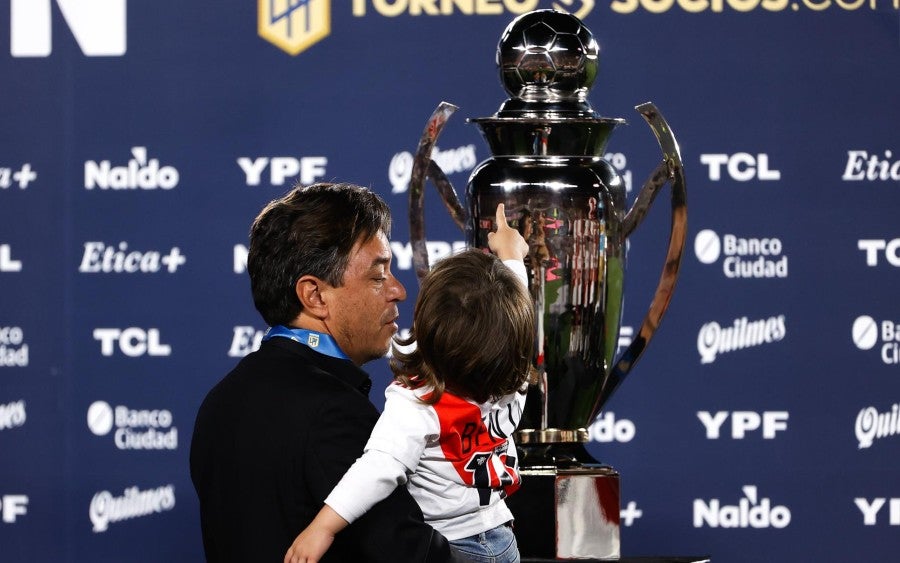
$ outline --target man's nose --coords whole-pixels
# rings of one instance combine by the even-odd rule
[[[394,300],[401,301],[405,300],[407,296],[406,290],[403,284],[399,280],[398,278],[391,276],[394,283],[393,292]]]

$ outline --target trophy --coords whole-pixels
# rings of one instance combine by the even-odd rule
[[[602,157],[610,135],[624,119],[597,117],[587,98],[598,69],[598,46],[591,32],[574,15],[552,10],[536,10],[515,18],[502,34],[495,54],[502,84],[509,96],[494,116],[467,120],[478,125],[493,155],[478,165],[469,178],[464,206],[441,168],[430,157],[439,134],[457,107],[442,101],[428,121],[418,146],[410,181],[410,234],[416,273],[421,279],[429,270],[424,221],[424,183],[430,177],[453,220],[465,233],[467,246],[486,249],[497,205],[504,202],[508,223],[519,230],[530,246],[526,264],[536,315],[534,367],[540,379],[529,387],[525,410],[515,438],[520,452],[521,489],[506,500],[516,516],[515,530],[523,558],[620,559],[619,475],[613,468],[594,459],[585,449],[589,426],[641,356],[668,307],[677,278],[686,236],[686,197],[684,176],[678,145],[665,119],[651,102],[636,107],[657,138],[663,156],[626,213],[626,186],[615,168]],[[660,279],[647,314],[628,347],[616,358],[622,312],[626,238],[642,221],[659,191],[667,183],[671,188],[672,221],[668,248]]]

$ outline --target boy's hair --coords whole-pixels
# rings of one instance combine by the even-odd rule
[[[268,325],[287,324],[296,318],[302,307],[295,290],[296,280],[305,275],[312,275],[336,287],[341,287],[352,247],[358,242],[366,243],[380,231],[386,235],[390,234],[391,218],[389,207],[378,195],[365,188],[350,184],[317,183],[306,187],[298,186],[284,196],[269,203],[259,214],[251,227],[247,266],[255,306]]]
[[[532,301],[524,284],[495,256],[472,248],[441,260],[424,279],[415,306],[412,330],[408,338],[395,342],[391,368],[400,383],[413,387],[423,383],[433,386],[434,392],[422,400],[430,404],[436,403],[445,390],[480,403],[498,399],[519,389],[530,373],[534,342],[535,315]],[[396,344],[407,346],[415,342],[416,348],[408,352],[399,351]]]

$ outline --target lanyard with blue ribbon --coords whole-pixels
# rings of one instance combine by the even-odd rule
[[[316,332],[304,329],[290,328],[281,325],[269,327],[263,337],[263,342],[274,337],[282,337],[287,338],[305,345],[317,352],[336,358],[349,360],[349,358],[339,347],[331,335]]]

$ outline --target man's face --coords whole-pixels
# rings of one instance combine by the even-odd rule
[[[384,233],[380,232],[366,243],[357,242],[352,249],[341,287],[328,287],[329,317],[326,322],[328,329],[342,350],[358,365],[384,356],[390,348],[391,337],[399,330],[396,322],[399,314],[397,304],[406,298],[405,288],[390,272],[391,253],[389,243]]]

